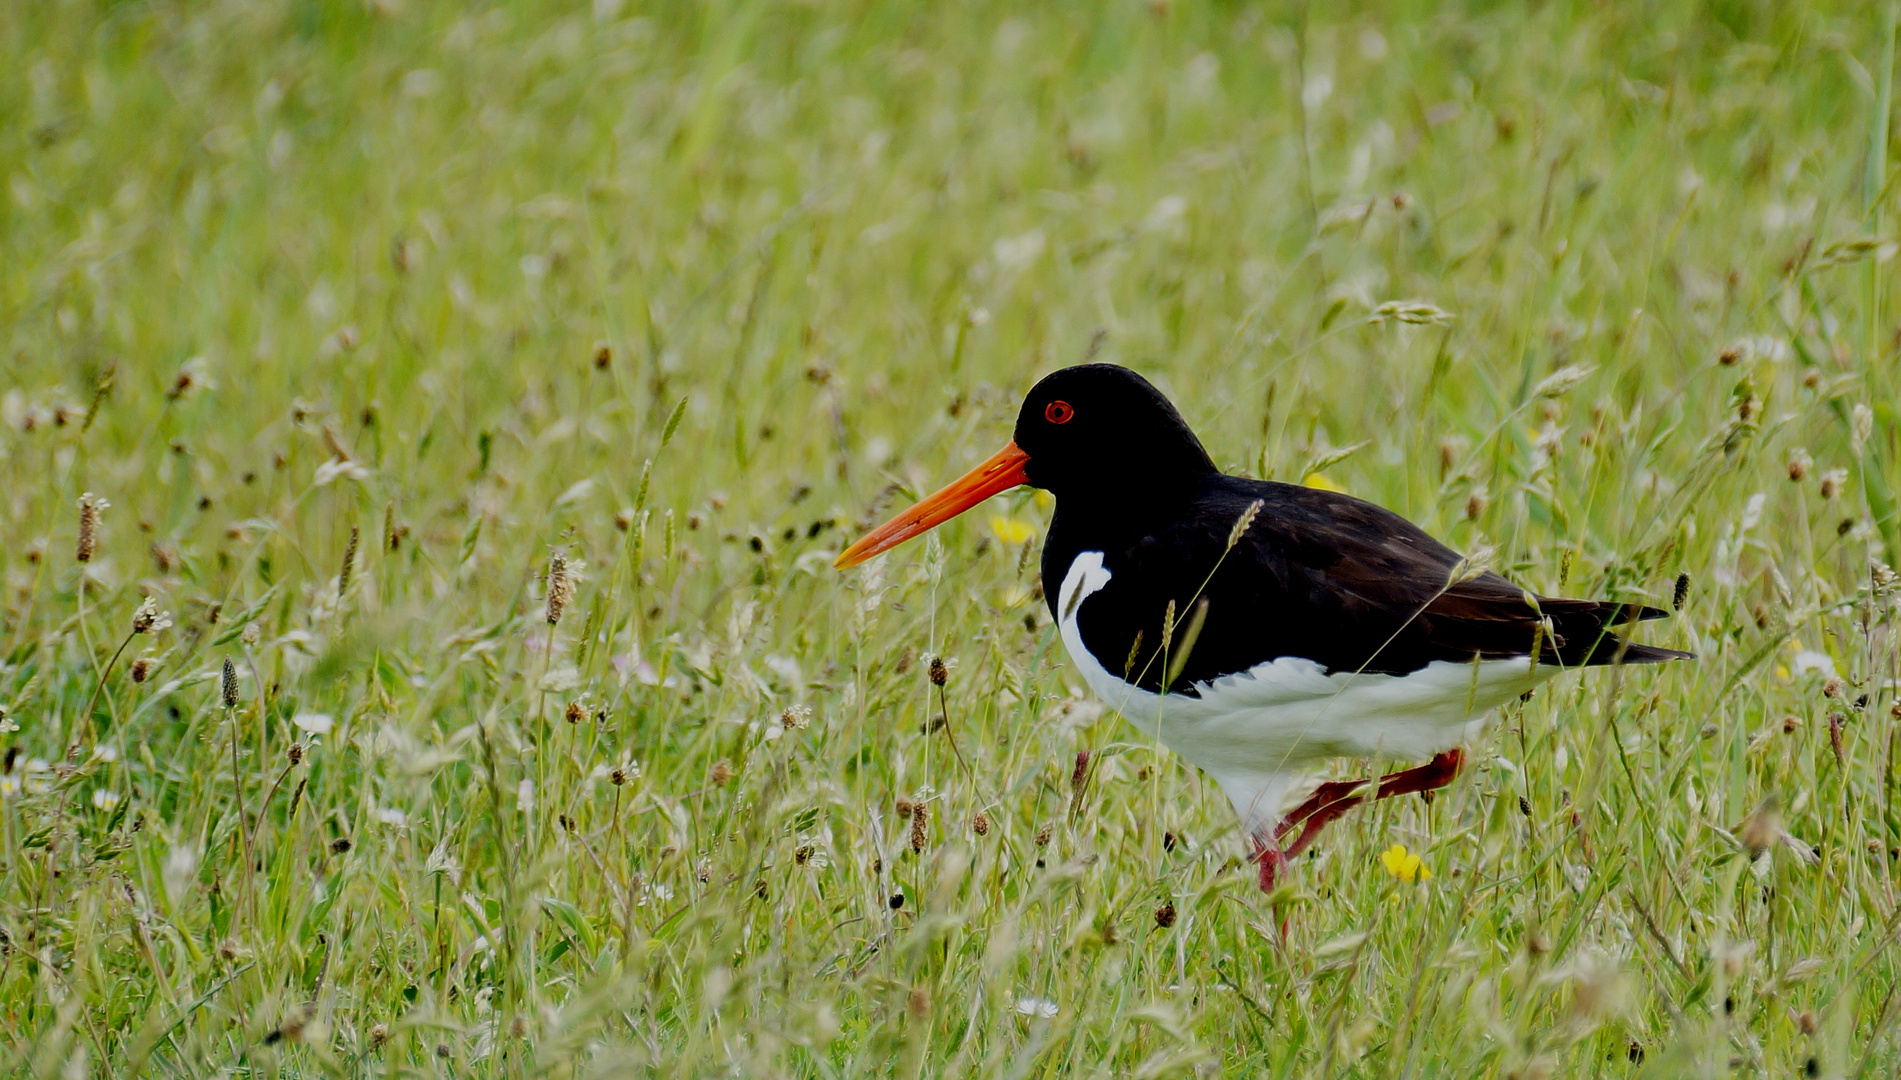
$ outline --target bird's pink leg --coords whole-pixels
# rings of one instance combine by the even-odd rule
[[[1370,782],[1364,779],[1357,780],[1327,782],[1319,785],[1309,797],[1285,815],[1274,831],[1277,839],[1283,836],[1295,826],[1331,804],[1354,794]]]
[[[1330,821],[1359,800],[1345,801],[1355,792],[1365,788],[1368,780],[1326,782],[1319,785],[1309,797],[1285,816],[1270,833],[1253,835],[1251,860],[1258,864],[1260,889],[1271,893],[1288,864],[1289,853],[1283,850],[1280,841],[1295,826],[1319,813],[1326,812]]]
[[[1373,798],[1380,799],[1417,792],[1429,792],[1453,782],[1462,767],[1464,757],[1463,748],[1454,748],[1437,755],[1427,764],[1389,774],[1382,778]],[[1284,858],[1292,858],[1305,851],[1325,826],[1365,799],[1365,795],[1351,795],[1326,802],[1314,809],[1307,809],[1308,803],[1315,802],[1311,798],[1296,809],[1295,814],[1304,813],[1305,826],[1293,843],[1284,848]],[[1277,831],[1277,837],[1302,819],[1291,813]]]
[[[1298,856],[1310,845],[1324,827],[1345,814],[1348,810],[1366,800],[1365,795],[1356,795],[1334,801],[1307,817],[1305,825],[1294,842],[1286,847],[1285,853],[1288,858]]]
[[[1383,798],[1417,792],[1427,792],[1450,784],[1457,776],[1463,765],[1464,749],[1456,747],[1437,755],[1427,764],[1388,775],[1382,778],[1376,798]]]
[[[1258,865],[1258,883],[1262,892],[1271,893],[1275,887],[1281,872],[1287,867],[1287,858],[1276,840],[1256,835],[1252,837],[1253,852],[1251,857]]]

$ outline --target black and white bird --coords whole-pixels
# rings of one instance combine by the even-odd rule
[[[1011,444],[964,476],[870,533],[837,557],[841,569],[863,561],[1022,483],[1051,491],[1056,503],[1041,563],[1045,595],[1067,651],[1095,694],[1138,728],[1214,778],[1231,799],[1250,838],[1264,891],[1327,823],[1365,799],[1431,790],[1451,782],[1463,763],[1463,749],[1493,709],[1571,667],[1686,660],[1690,653],[1630,643],[1612,627],[1667,614],[1638,604],[1542,597],[1478,567],[1393,512],[1341,493],[1224,475],[1170,401],[1139,374],[1108,363],[1059,369],[1036,384],[1021,408]],[[1285,813],[1282,807],[1310,769],[1333,757],[1429,761],[1379,779],[1324,783]]]

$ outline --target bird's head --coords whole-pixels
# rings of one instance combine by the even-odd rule
[[[1058,496],[1125,496],[1175,485],[1183,478],[1216,470],[1203,447],[1169,400],[1141,375],[1117,365],[1097,363],[1064,368],[1037,382],[1021,406],[1012,441],[987,461],[866,535],[840,555],[834,565],[843,568],[862,562],[975,506],[991,496],[1024,484],[1046,489]]]

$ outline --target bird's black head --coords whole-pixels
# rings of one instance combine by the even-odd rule
[[[836,567],[852,566],[950,519],[994,495],[1026,483],[1049,490],[1060,499],[1073,495],[1085,501],[1104,499],[1123,506],[1148,494],[1171,496],[1184,490],[1184,482],[1217,469],[1175,408],[1154,386],[1132,371],[1112,364],[1086,364],[1057,371],[1036,384],[1023,405],[1012,442],[958,479],[871,531],[837,557]]]
[[[1171,402],[1140,374],[1115,364],[1097,363],[1064,368],[1044,378],[1030,391],[1018,415],[1013,442],[1029,457],[1024,467],[1029,483],[1057,494],[1140,491],[1144,485],[1174,485],[1184,478],[1217,471],[1205,449]]]

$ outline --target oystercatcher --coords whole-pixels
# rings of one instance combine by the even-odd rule
[[[1143,377],[1121,366],[1097,363],[1061,369],[1037,383],[1022,406],[1011,443],[972,471],[871,532],[838,556],[835,566],[851,567],[1018,484],[1048,489],[1057,500],[1041,561],[1045,597],[1068,652],[1094,692],[1129,721],[1214,778],[1232,801],[1251,840],[1262,889],[1271,891],[1287,860],[1307,848],[1325,825],[1364,800],[1432,790],[1452,782],[1463,762],[1463,746],[1493,709],[1567,668],[1687,659],[1690,653],[1631,643],[1612,627],[1667,614],[1640,604],[1540,597],[1495,573],[1483,571],[1397,514],[1346,494],[1222,474],[1172,403]],[[1280,808],[1305,771],[1331,757],[1430,760],[1379,779],[1323,783],[1284,815]]]

